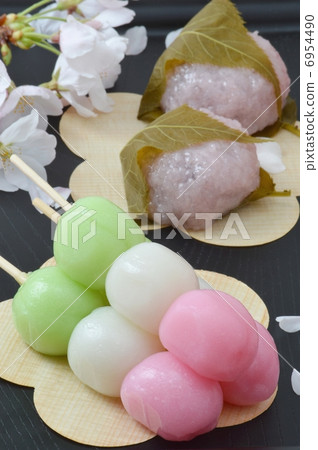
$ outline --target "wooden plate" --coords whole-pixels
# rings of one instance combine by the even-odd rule
[[[71,151],[85,160],[74,171],[70,179],[70,186],[74,200],[87,196],[95,195],[104,196],[127,212],[127,206],[119,156],[120,151],[135,134],[145,127],[145,123],[137,119],[137,113],[141,96],[136,94],[128,93],[112,93],[111,96],[115,103],[114,110],[107,114],[100,114],[95,118],[87,119],[78,115],[74,108],[70,108],[63,114],[60,124],[60,132],[62,138]],[[244,247],[264,244],[278,239],[288,233],[295,225],[299,216],[299,206],[296,196],[300,194],[299,181],[299,138],[286,130],[282,130],[274,137],[282,149],[286,170],[280,174],[272,175],[278,190],[291,190],[292,197],[268,197],[249,204],[226,216],[221,220],[215,220],[212,227],[208,232],[191,232],[187,233],[193,238],[211,244],[223,246],[240,246]],[[150,224],[147,228],[159,228]]]
[[[11,314],[11,299],[0,303],[0,377],[17,384],[34,388],[34,404],[41,418],[48,426],[61,435],[79,443],[95,446],[112,447],[129,445],[141,443],[152,438],[154,434],[132,419],[125,411],[120,400],[101,395],[83,384],[74,376],[68,365],[66,357],[55,357],[45,356],[28,347],[21,339],[14,326]],[[245,284],[231,277],[213,272],[200,270],[196,272],[215,288],[232,295],[239,299],[248,309],[255,319],[267,327],[270,320],[266,306],[257,294]],[[237,407],[225,404],[218,426],[223,427],[235,425],[251,420],[267,410],[275,398],[276,392],[267,400],[250,407]],[[50,260],[44,265],[51,265],[55,262]]]

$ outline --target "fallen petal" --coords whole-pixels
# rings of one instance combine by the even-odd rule
[[[279,323],[279,327],[283,330],[290,333],[296,332],[300,330],[300,316],[278,316],[280,317],[276,317],[276,321]]]
[[[256,146],[257,156],[259,160],[261,167],[265,170],[270,173],[279,173],[285,170],[286,168],[282,160],[282,154],[281,149],[278,143],[271,141],[260,143],[255,144]]]
[[[136,26],[131,28],[126,31],[125,36],[129,40],[126,55],[135,55],[139,54],[146,48],[148,39],[147,36],[147,32],[145,27],[143,26]]]
[[[182,31],[183,28],[179,28],[179,29],[172,31],[166,35],[165,44],[166,48],[170,46],[172,43],[179,35]]]
[[[291,379],[292,387],[294,391],[297,395],[300,395],[300,373],[295,369],[294,368],[292,374]]]

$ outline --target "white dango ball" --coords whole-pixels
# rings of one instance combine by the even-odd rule
[[[199,288],[199,283],[195,272],[189,263],[176,253],[160,244],[149,242],[136,245],[123,253],[113,264],[106,278],[106,291],[109,302],[115,310],[148,332],[158,334],[160,321],[167,310],[176,298],[188,291]]]
[[[73,372],[82,382],[102,394],[119,398],[121,383],[129,371],[147,357],[163,349],[158,337],[146,332],[132,323],[116,312],[113,308],[107,306],[96,309],[77,324],[71,336],[68,347],[68,362]]]

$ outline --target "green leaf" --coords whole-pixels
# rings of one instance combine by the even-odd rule
[[[156,63],[148,84],[141,101],[138,117],[143,120],[152,121],[163,113],[160,106],[161,98],[165,90],[167,78],[176,66],[188,63],[210,64],[222,67],[237,67],[248,68],[256,71],[273,84],[277,99],[277,109],[280,116],[281,110],[280,85],[270,60],[263,50],[259,48],[253,39],[249,34],[239,13],[233,4],[228,0],[213,0],[191,19],[177,38],[163,53]]]
[[[248,196],[243,201],[240,206],[244,205],[252,201],[254,201],[267,196],[291,196],[291,190],[279,191],[275,191],[275,184],[269,174],[264,169],[260,168],[260,183],[259,187]]]
[[[144,175],[147,167],[153,160],[165,152],[173,152],[205,142],[216,140],[225,140],[231,142],[236,141],[244,143],[249,143],[264,142],[263,139],[250,136],[228,127],[221,122],[212,118],[206,114],[184,105],[161,116],[132,138],[123,149],[120,156],[129,211],[136,213],[147,213],[148,193],[149,189]]]
[[[294,125],[297,120],[297,106],[296,101],[289,96],[288,96],[286,100],[286,103],[283,109],[282,114],[281,121],[287,123]]]

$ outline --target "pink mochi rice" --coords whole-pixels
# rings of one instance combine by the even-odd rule
[[[153,219],[160,213],[161,224],[169,224],[171,220],[171,214],[183,223],[184,228],[198,230],[205,228],[205,219],[202,219],[202,214],[213,213],[223,216],[238,206],[250,194],[260,186],[260,166],[256,152],[256,146],[252,143],[250,144],[220,140],[203,143],[171,153],[168,152],[157,158],[148,166],[145,174],[149,188],[149,195],[148,212]]]
[[[207,108],[212,112],[220,116],[238,121],[248,134],[253,134],[274,123],[278,118],[276,96],[273,84],[256,71],[251,69],[240,67],[221,67],[210,64],[186,63],[177,67],[167,81],[166,89],[161,99],[161,107],[164,112],[168,112],[182,105],[186,104],[195,109]],[[249,33],[257,44],[267,55],[279,81],[282,103],[284,107],[289,91],[290,81],[285,64],[279,54],[274,48],[269,41],[259,36],[257,32]]]

